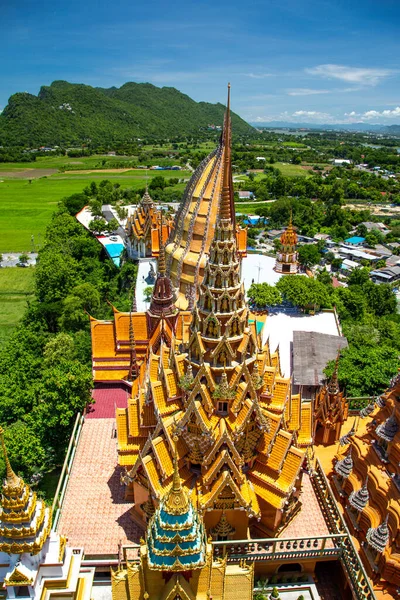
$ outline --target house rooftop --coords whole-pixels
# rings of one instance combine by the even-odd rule
[[[348,244],[356,245],[361,244],[365,242],[365,238],[360,236],[353,236],[351,237],[346,239],[345,242]]]
[[[316,386],[321,385],[326,378],[324,371],[329,361],[336,359],[338,350],[348,346],[347,339],[344,337],[311,331],[293,331],[293,383],[297,385],[310,386]]]
[[[333,312],[322,311],[314,315],[307,315],[294,311],[290,313],[281,311],[274,314],[269,314],[266,321],[263,331],[263,342],[269,341],[270,349],[273,353],[279,346],[279,351],[282,373],[284,377],[290,377],[292,369],[292,348],[293,336],[295,331],[315,332],[327,334],[336,337],[340,336],[338,325]]]

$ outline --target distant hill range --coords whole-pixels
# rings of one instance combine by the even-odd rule
[[[326,124],[304,123],[279,121],[278,121],[272,121],[268,122],[250,123],[256,128],[275,128],[298,129],[328,130],[369,132],[380,133],[391,135],[400,135],[400,125],[396,125],[370,124],[362,122],[358,123]]]
[[[7,105],[0,115],[0,145],[17,145],[27,147],[80,144],[89,140],[97,144],[117,142],[127,142],[138,138],[153,137],[169,137],[194,134],[211,125],[222,126],[225,106],[219,103],[196,102],[186,95],[171,87],[160,88],[148,83],[127,83],[119,88],[113,87],[108,89],[96,88],[82,84],[72,84],[65,81],[55,81],[49,86],[43,86],[37,96],[27,93],[17,93],[11,96]],[[245,134],[255,130],[237,115],[232,113],[232,128],[235,134]]]

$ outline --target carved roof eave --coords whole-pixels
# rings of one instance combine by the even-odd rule
[[[200,366],[199,370],[195,378],[194,383],[196,384],[198,380],[200,382],[203,376],[205,377],[210,388],[210,392],[214,392],[216,385],[212,375],[211,369],[209,363],[205,363],[203,362]]]
[[[232,359],[235,358],[235,353],[232,348],[229,342],[224,335],[216,347],[210,354],[213,359],[218,353],[219,353],[221,349],[225,347],[228,351],[231,356]]]
[[[194,331],[191,336],[189,342],[189,348],[191,349],[193,345],[193,344],[198,343],[201,353],[204,354],[206,350],[205,349],[201,335],[202,334],[198,331]]]
[[[243,465],[243,460],[236,448],[228,432],[228,431],[224,422],[225,427],[224,431],[219,437],[216,442],[211,448],[208,454],[204,458],[204,464],[207,465],[211,462],[214,456],[215,456],[222,444],[226,443],[233,456],[234,456],[238,465],[241,466]]]
[[[220,482],[217,481],[208,499],[202,506],[205,508],[209,507],[214,500],[225,487],[229,486],[233,493],[238,504],[244,508],[248,508],[249,504],[243,497],[238,487],[231,474],[227,471],[220,476]]]
[[[195,402],[194,397],[192,397],[180,421],[177,422],[178,428],[184,427],[189,421],[193,413],[196,417],[196,422],[200,427],[203,433],[212,438],[212,434],[207,426],[198,410],[196,400]]]
[[[237,385],[237,393],[232,403],[231,410],[232,411],[234,415],[237,415],[243,404],[248,390],[248,382],[242,382]]]
[[[235,479],[238,485],[242,485],[244,481],[244,475],[241,473],[232,459],[228,451],[225,448],[219,455],[218,459],[214,463],[203,477],[203,484],[207,487],[217,478],[220,468],[224,465],[228,466],[232,472]]]
[[[204,403],[203,407],[208,414],[211,415],[213,411],[214,407],[211,396],[210,396],[208,391],[206,387],[205,387],[200,383],[200,379],[196,377],[194,385],[190,393],[188,399],[188,403],[195,399],[197,395],[200,395]]]

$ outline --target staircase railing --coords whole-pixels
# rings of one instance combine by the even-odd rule
[[[199,194],[197,202],[194,210],[192,214],[188,231],[187,236],[186,242],[184,250],[181,255],[178,263],[177,272],[177,281],[179,281],[181,277],[182,270],[183,264],[184,259],[189,249],[194,227],[203,196],[208,185],[211,179],[213,170],[218,159],[215,159],[213,166],[210,170],[208,174],[201,190]],[[215,151],[214,156],[215,158],[216,153]]]
[[[187,187],[186,188],[177,212],[171,231],[168,242],[169,243],[175,240],[172,252],[168,254],[167,261],[167,270],[170,270],[173,255],[180,243],[180,239],[175,239],[177,232],[182,231],[187,206],[190,201],[201,174],[207,163],[216,153],[218,149],[216,149],[202,160],[194,172]]]
[[[74,459],[82,428],[84,421],[84,415],[78,413],[71,436],[67,451],[52,505],[53,525],[52,529],[57,531],[58,522],[62,506]]]
[[[195,269],[195,276],[194,281],[197,282],[198,280],[200,268],[201,259],[204,252],[206,242],[208,235],[208,231],[211,224],[210,219],[211,210],[212,206],[212,199],[214,195],[215,189],[218,179],[218,168],[214,180],[209,206],[207,211],[206,220],[206,226],[203,237],[202,241],[201,248]],[[221,162],[222,152],[222,148],[220,147],[217,153],[217,161]]]
[[[374,600],[376,599],[372,585],[356,549],[349,531],[334,497],[328,481],[319,460],[317,459],[315,465],[312,481],[314,489],[320,502],[323,507],[331,530],[333,534],[346,534],[340,537],[339,543],[341,547],[341,558],[347,578],[352,589],[354,597],[361,600]]]

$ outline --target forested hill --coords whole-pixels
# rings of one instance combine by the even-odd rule
[[[199,103],[174,88],[166,87],[160,88],[148,83],[126,83],[122,87],[109,89],[97,88],[82,84],[73,84],[63,81],[55,81],[49,86],[43,86],[37,96],[27,93],[17,93],[11,96],[7,105],[0,116],[0,145],[8,146],[13,145],[32,147],[40,145],[67,145],[80,144],[89,140],[100,144],[132,140],[132,138],[179,136],[196,133],[210,125],[222,125],[225,108],[222,104]],[[235,114],[232,114],[232,127],[235,134],[249,133],[253,128]]]

